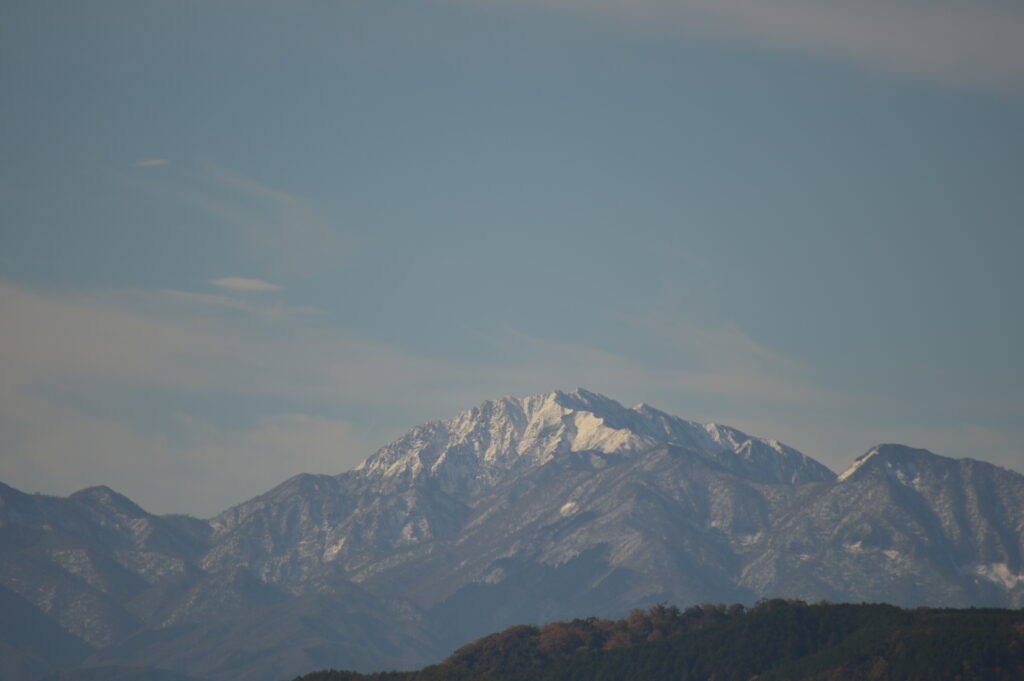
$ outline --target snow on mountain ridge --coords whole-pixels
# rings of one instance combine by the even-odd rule
[[[569,394],[557,392],[522,399],[510,397],[485,402],[448,420],[431,422],[414,428],[361,463],[355,470],[372,477],[430,477],[439,479],[444,487],[456,488],[475,479],[492,481],[502,474],[546,463],[556,456],[569,451],[593,450],[609,453],[638,450],[657,444],[657,439],[639,436],[627,429],[608,426],[605,417],[588,410],[590,394],[583,391]],[[622,410],[621,404],[602,398]]]
[[[844,481],[850,478],[871,459],[879,454],[879,447],[876,447],[869,450],[865,453],[857,457],[851,466],[837,477],[837,481],[840,482]]]
[[[282,664],[296,650],[334,650],[348,635],[367,658],[345,657],[375,669],[406,664],[394,651],[422,650],[423,664],[476,637],[515,623],[595,616],[608,617],[656,603],[747,602],[774,596],[904,605],[1020,607],[1024,602],[1024,475],[970,459],[953,459],[899,445],[878,445],[838,479],[822,465],[777,441],[752,437],[726,425],[692,423],[643,404],[629,408],[600,395],[581,390],[488,401],[453,417],[416,427],[366,460],[358,469],[337,476],[300,474],[208,521],[178,516],[153,516],[107,487],[91,487],[64,498],[25,494],[0,483],[0,593],[13,592],[69,632],[102,647],[103,661],[131,666],[175,664],[229,681],[254,677],[241,667],[225,668],[223,650],[241,650],[264,632],[275,632],[259,665]]]
[[[542,465],[567,452],[584,451],[629,455],[645,451],[659,444],[672,444],[698,450],[730,469],[765,478],[765,482],[795,482],[833,479],[834,475],[818,462],[776,441],[753,438],[736,429],[715,424],[702,425],[673,416],[642,403],[631,409],[603,395],[580,389],[570,392],[555,391],[526,398],[505,397],[484,403],[447,420],[434,421],[418,426],[356,466],[357,473],[370,477],[414,480],[428,478],[438,481],[447,493],[493,484],[508,474]]]
[[[858,456],[850,467],[837,477],[837,481],[845,481],[857,476],[859,471],[873,467],[877,464],[883,466],[888,473],[904,482],[915,476],[922,458],[935,459],[951,464],[954,460],[934,454],[928,451],[897,444],[880,444],[870,449],[862,455]]]

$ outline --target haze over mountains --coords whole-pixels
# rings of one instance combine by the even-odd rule
[[[107,487],[88,488],[65,498],[29,495],[0,484],[1,679],[28,681],[55,667],[86,666],[157,667],[212,680],[273,680],[324,667],[371,669],[418,666],[436,661],[469,640],[516,623],[620,614],[657,603],[744,602],[775,596],[838,601],[884,601],[900,605],[1024,606],[1024,476],[980,461],[955,460],[899,445],[875,446],[839,476],[793,448],[721,425],[692,423],[645,405],[629,408],[601,395],[581,390],[490,401],[450,419],[417,426],[351,471],[335,476],[302,474],[209,520],[151,514]]]

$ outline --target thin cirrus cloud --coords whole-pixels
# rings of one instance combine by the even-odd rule
[[[143,159],[133,163],[137,167],[143,168],[163,166],[169,164],[169,159]]]
[[[332,270],[338,265],[344,251],[344,238],[323,210],[311,200],[245,177],[220,166],[207,163],[202,177],[207,181],[209,191],[202,194],[186,194],[185,198],[201,209],[215,216],[238,231],[251,255],[266,262],[276,272],[291,276],[300,276]]]
[[[252,179],[210,162],[182,167],[177,178],[167,178],[163,174],[133,173],[119,175],[119,181],[130,187],[147,192],[170,197],[199,211],[235,237],[239,253],[260,269],[276,276],[299,277],[314,276],[336,270],[346,257],[349,245],[342,226],[333,224],[326,212],[316,201]]]
[[[273,292],[282,290],[282,287],[262,280],[232,276],[211,280],[209,283],[215,286],[232,291],[249,292]]]
[[[254,180],[207,161],[193,171],[190,185],[134,178],[123,178],[127,183],[177,198],[216,220],[236,235],[242,252],[266,270],[282,276],[298,277],[333,271],[344,257],[346,243],[341,229],[333,224],[323,209],[312,200]]]
[[[1021,94],[1024,86],[1024,5],[983,0],[683,0],[667,3],[660,0],[637,0],[625,4],[616,0],[532,0],[533,4],[566,12],[587,13],[613,21],[669,33],[684,34],[702,33],[764,47],[845,60],[956,87],[976,88]]]
[[[554,388],[588,387],[624,401],[646,401],[689,418],[722,420],[759,435],[778,437],[839,469],[873,443],[928,431],[903,405],[882,395],[850,395],[823,387],[802,363],[764,347],[735,328],[640,318],[632,322],[676,350],[675,360],[659,362],[576,343],[555,342],[510,332],[481,341],[493,350],[491,359],[451,359],[416,354],[377,340],[360,337],[320,316],[264,313],[245,304],[238,315],[208,315],[211,300],[202,294],[140,290],[75,293],[37,292],[0,280],[0,305],[6,321],[0,331],[0,425],[0,480],[24,489],[64,493],[90,484],[109,483],[149,507],[205,514],[258,493],[297,472],[340,473],[413,424],[452,415],[483,400],[505,394],[530,395]],[[1022,433],[1004,429],[983,442],[976,438],[947,444],[939,453],[974,456],[1006,464],[1006,444],[1018,441]],[[209,404],[223,401],[264,405],[242,420],[222,419]],[[162,406],[141,422],[135,416],[140,397]],[[961,428],[986,405],[971,410],[954,394],[950,405],[965,415]],[[346,420],[345,412],[374,413],[373,425]],[[710,400],[715,413],[692,411]],[[852,424],[837,439],[836,423]]]
[[[199,295],[157,291],[112,291],[83,294],[36,292],[0,281],[0,304],[9,323],[0,328],[0,362],[11,370],[0,374],[0,444],[6,453],[0,464],[0,479],[20,487],[64,492],[96,482],[98,473],[144,503],[156,497],[164,510],[209,509],[224,501],[213,488],[200,492],[196,482],[229,478],[232,470],[249,470],[254,456],[287,464],[267,469],[280,478],[303,471],[341,472],[414,423],[451,415],[482,400],[504,394],[530,395],[556,387],[590,386],[616,397],[657,400],[659,396],[686,389],[734,390],[696,372],[667,372],[638,360],[580,346],[566,346],[513,336],[495,343],[500,360],[456,360],[417,355],[379,341],[358,337],[318,316],[270,315],[244,307],[245,316],[208,315],[210,300]],[[204,405],[214,398],[278,405],[279,413],[262,415],[258,423],[243,428],[216,421],[216,411],[174,418],[191,418],[183,445],[181,428],[166,424],[153,431],[134,420],[128,407],[143,394],[158,402],[162,395],[181,395]],[[295,456],[281,432],[294,433],[313,422],[316,455]],[[275,482],[262,473],[232,487],[233,501],[261,492]],[[176,503],[153,481],[152,470],[174,472],[177,489],[194,491]],[[344,423],[337,410],[371,410],[380,416],[373,429]],[[173,400],[159,418],[171,418],[182,403]],[[74,452],[74,466],[60,464]],[[337,450],[326,444],[334,437]]]

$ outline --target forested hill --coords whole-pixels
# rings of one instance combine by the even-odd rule
[[[516,626],[483,638],[460,649],[442,663],[418,671],[365,674],[343,671],[322,671],[300,677],[295,681],[652,681],[858,681],[898,679],[902,681],[1012,681],[1024,679],[1024,610],[982,609],[901,609],[890,605],[810,604],[799,601],[769,600],[747,610],[741,606],[707,605],[687,609],[659,606],[647,611],[635,611],[624,620],[591,619],[552,623],[542,627]]]

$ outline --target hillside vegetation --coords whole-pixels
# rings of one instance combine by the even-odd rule
[[[898,679],[902,681],[1012,681],[1024,679],[1024,610],[983,609],[903,609],[888,605],[816,604],[776,599],[762,602],[748,610],[741,606],[703,605],[684,610],[663,606],[634,612],[622,620],[582,619],[536,626],[515,626],[460,648],[444,662],[417,671],[362,674],[345,671],[324,671],[298,677],[301,681],[843,681]]]

